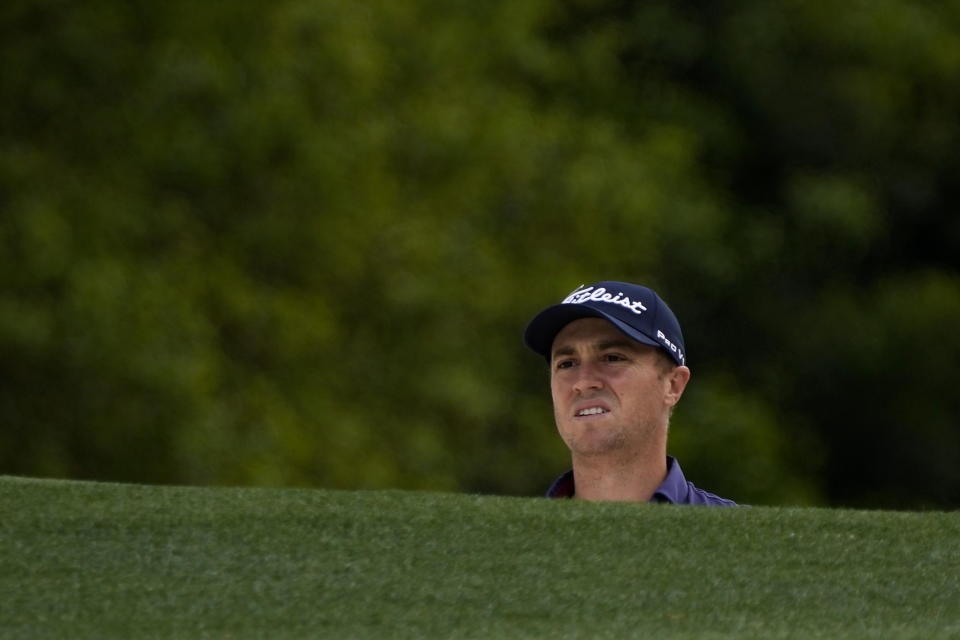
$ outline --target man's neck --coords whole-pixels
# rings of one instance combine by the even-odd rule
[[[575,482],[575,498],[596,501],[648,501],[667,476],[666,454],[650,456],[627,463],[612,461],[603,457],[573,458],[573,467]]]

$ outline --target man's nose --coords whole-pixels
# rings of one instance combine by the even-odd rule
[[[573,387],[576,392],[580,394],[590,391],[594,391],[603,387],[603,381],[596,366],[592,363],[582,363],[577,369],[577,376],[573,383]]]

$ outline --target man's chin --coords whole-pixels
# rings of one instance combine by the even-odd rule
[[[599,428],[595,426],[589,426],[578,433],[567,441],[568,446],[573,454],[582,457],[598,457],[622,450],[626,443],[623,433]]]

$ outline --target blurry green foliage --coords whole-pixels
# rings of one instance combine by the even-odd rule
[[[953,392],[960,353],[959,219],[955,216],[960,135],[960,4],[888,0],[878,5],[811,2],[625,3],[612,0],[489,2],[293,0],[232,3],[11,1],[0,12],[0,472],[153,482],[383,487],[537,494],[568,462],[553,428],[545,367],[519,343],[526,319],[582,282],[613,277],[657,287],[682,319],[694,377],[673,422],[671,448],[696,483],[744,502],[944,507],[960,500],[960,408]]]

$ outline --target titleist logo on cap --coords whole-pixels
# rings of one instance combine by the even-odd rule
[[[615,295],[609,292],[603,287],[594,288],[593,286],[585,287],[581,286],[565,298],[562,303],[565,304],[582,304],[591,301],[620,305],[638,315],[647,310],[640,300],[632,300],[621,292],[619,292]]]

